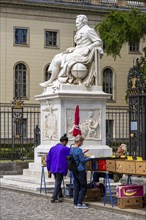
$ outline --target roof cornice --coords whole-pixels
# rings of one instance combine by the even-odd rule
[[[30,8],[30,9],[35,7],[35,8],[48,10],[50,9],[65,10],[80,11],[85,11],[89,13],[91,12],[96,14],[97,13],[108,13],[112,11],[112,10],[125,11],[129,11],[130,9],[131,8],[126,8],[120,7],[116,8],[111,6],[112,7],[108,7],[99,5],[75,3],[76,2],[63,2],[57,1],[39,0],[0,0],[0,5],[4,7],[5,6],[13,7],[17,7]],[[146,13],[146,9],[141,9],[141,11]]]

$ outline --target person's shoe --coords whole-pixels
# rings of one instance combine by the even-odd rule
[[[60,197],[58,200],[59,202],[63,202],[63,197]]]
[[[89,207],[84,204],[78,204],[77,207],[79,209],[87,209]]]
[[[77,205],[74,205],[74,208],[77,208]]]
[[[57,199],[51,199],[51,203],[55,203],[62,202],[61,200]]]
[[[55,200],[53,199],[51,199],[51,203],[55,203]]]

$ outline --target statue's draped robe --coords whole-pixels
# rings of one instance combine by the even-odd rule
[[[101,51],[102,53],[101,45],[102,47],[102,41],[99,37],[97,33],[94,29],[89,27],[88,25],[84,25],[82,28],[77,31],[75,37],[74,36],[74,41],[76,45],[74,51],[70,53],[64,52],[56,55],[53,59],[49,67],[48,71],[51,72],[54,64],[54,60],[61,57],[61,68],[59,73],[58,78],[63,77],[71,78],[70,71],[72,66],[77,63],[81,63],[87,65],[92,63],[95,49],[98,49],[100,54]],[[92,72],[92,75],[94,74],[93,67],[92,65],[89,65],[89,72]],[[88,47],[89,51],[88,54],[85,54],[85,49],[87,49]]]

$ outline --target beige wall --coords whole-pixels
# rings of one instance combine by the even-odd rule
[[[55,54],[62,52],[66,48],[73,46],[73,36],[75,29],[75,19],[76,15],[84,12],[76,11],[77,12],[57,10],[55,11],[48,9],[41,10],[22,9],[13,7],[15,8],[1,8],[1,19],[0,24],[1,28],[0,33],[1,31],[1,48],[0,55],[1,53],[0,76],[0,103],[9,103],[13,99],[14,93],[13,88],[14,90],[14,67],[17,63],[21,61],[25,63],[28,67],[29,71],[28,80],[29,78],[29,86],[28,97],[29,99],[24,102],[32,103],[36,103],[34,96],[39,94],[42,92],[42,88],[39,85],[39,83],[44,81],[44,69],[46,65],[50,62]],[[134,56],[137,57],[137,55],[133,54],[128,54],[128,47],[124,46],[121,52],[121,58],[114,59],[105,55],[105,53],[101,61],[101,72],[106,67],[111,67],[115,74],[115,83],[114,87],[115,93],[115,101],[112,105],[125,105],[125,91],[127,87],[127,76],[129,68],[133,65],[133,60]],[[24,47],[22,46],[14,46],[13,39],[13,27],[25,27],[29,28],[30,33],[29,46]],[[59,30],[60,40],[60,46],[58,49],[54,49],[44,48],[44,29],[52,29]],[[94,27],[96,23],[100,21],[105,13],[100,13],[96,12],[92,13],[90,11],[85,13],[89,19],[89,25]]]

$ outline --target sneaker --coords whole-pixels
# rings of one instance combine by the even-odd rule
[[[74,208],[77,208],[77,205],[74,205]]]
[[[89,207],[84,204],[78,204],[76,208],[81,209],[87,209]]]

